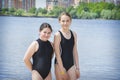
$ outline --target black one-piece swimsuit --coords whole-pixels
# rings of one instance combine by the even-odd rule
[[[50,42],[48,41],[43,41],[39,39],[37,41],[39,45],[39,48],[37,52],[35,52],[33,56],[32,55],[33,61],[32,70],[35,70],[39,72],[39,73],[42,77],[44,79],[47,77],[50,71],[51,67],[51,61],[53,52],[53,48]]]
[[[73,54],[74,41],[74,37],[72,32],[70,29],[71,34],[71,38],[70,39],[66,39],[61,32],[62,31],[59,31],[61,36],[61,40],[60,44],[61,48],[60,48],[62,63],[63,61],[63,65],[67,71],[74,65]],[[57,59],[55,57],[55,65],[57,63]]]

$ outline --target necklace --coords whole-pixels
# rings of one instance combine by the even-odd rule
[[[67,35],[69,35],[69,32],[66,32],[68,33],[64,33]]]
[[[70,31],[66,32],[62,32],[65,33],[63,34],[70,35]]]
[[[66,35],[68,35],[66,36],[70,35],[70,30],[65,30],[61,29],[61,32]]]

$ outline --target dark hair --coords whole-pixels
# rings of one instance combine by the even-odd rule
[[[49,28],[51,31],[52,33],[52,28],[50,24],[46,23],[42,23],[39,29],[39,31],[41,31],[45,28]]]
[[[61,20],[61,16],[64,15],[68,16],[68,18],[69,16],[71,21],[72,19],[72,18],[70,14],[66,12],[62,12],[59,17],[58,20],[59,18],[59,22]]]

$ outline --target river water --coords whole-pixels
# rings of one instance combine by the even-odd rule
[[[79,60],[81,76],[80,80],[120,80],[120,20],[90,20],[72,19],[71,29],[77,33],[78,41],[78,46]],[[31,80],[31,74],[29,70],[26,67],[23,61],[23,57],[28,47],[31,43],[32,41],[37,39],[39,35],[38,32],[39,27],[43,22],[47,22],[51,24],[53,28],[53,32],[50,41],[54,41],[53,40],[54,33],[60,29],[60,26],[58,22],[58,19],[54,18],[43,18],[23,17],[14,17],[0,16],[0,64],[0,80]],[[54,59],[53,57],[52,64],[52,72],[53,80],[55,80],[54,69]]]

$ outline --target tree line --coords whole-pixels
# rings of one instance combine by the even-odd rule
[[[109,19],[120,20],[120,4],[118,5],[112,4],[114,3],[101,2],[91,3],[93,2],[89,3],[85,3],[83,2],[81,3],[77,6],[76,7],[72,6],[70,6],[66,8],[58,6],[54,6],[53,9],[48,11],[46,8],[38,8],[38,9],[34,7],[27,11],[23,10],[24,9],[20,9],[10,8],[11,9],[6,8],[2,8],[0,11],[0,15],[6,15],[21,16],[28,16],[43,17],[58,17],[59,14],[64,11],[69,12],[71,14],[72,18],[83,19]]]

